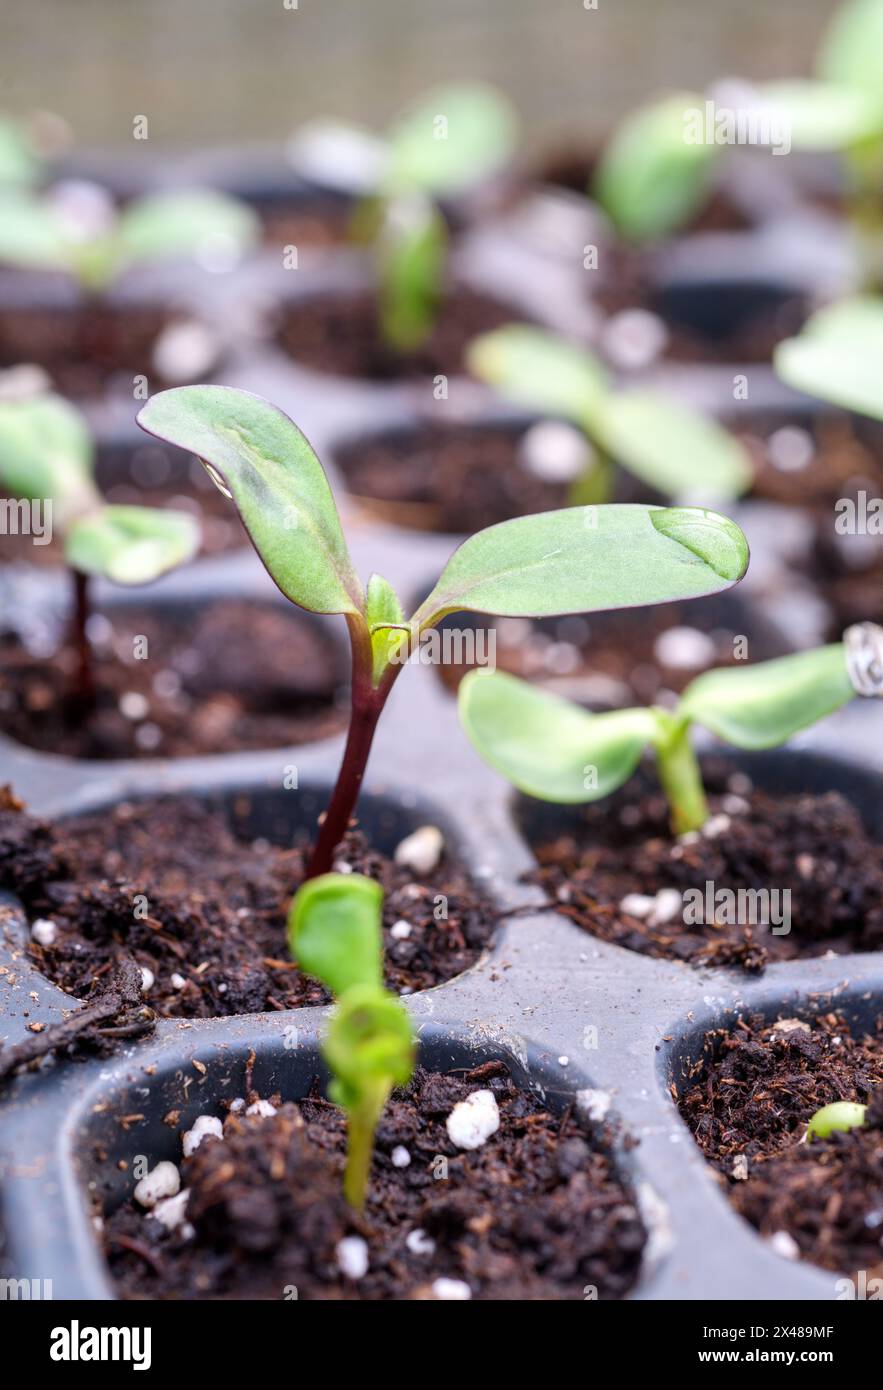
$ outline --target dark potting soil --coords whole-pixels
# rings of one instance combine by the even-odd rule
[[[279,310],[277,337],[282,347],[295,361],[312,370],[350,377],[375,380],[460,374],[464,371],[463,352],[474,337],[524,315],[486,296],[463,287],[455,287],[443,299],[434,328],[423,343],[407,355],[393,350],[380,338],[376,298],[373,293],[320,295],[287,304]]]
[[[294,246],[298,251],[336,249],[350,245],[352,241],[351,228],[353,205],[348,199],[317,196],[311,199],[258,203],[263,229],[263,238],[266,246],[278,249],[281,254],[285,247]]]
[[[642,772],[615,795],[562,818],[561,830],[551,837],[539,814],[531,834],[533,803],[524,803],[528,831],[540,866],[530,877],[542,886],[557,909],[591,934],[639,953],[706,966],[736,965],[750,971],[761,971],[768,961],[877,950],[883,945],[883,847],[870,838],[856,809],[840,794],[770,794],[753,788],[743,772],[729,772],[712,760],[702,763],[712,816],[704,831],[676,839],[669,829],[667,804],[648,773]],[[620,904],[630,895],[654,896],[664,888],[703,895],[659,904],[662,921],[634,905],[626,912]],[[761,898],[726,898],[722,892],[767,890]],[[703,920],[685,922],[685,908]],[[786,910],[785,892],[790,890],[790,915]]]
[[[497,1300],[614,1299],[624,1296],[637,1278],[645,1234],[631,1187],[618,1176],[604,1136],[587,1133],[571,1112],[553,1115],[536,1096],[515,1087],[502,1063],[487,1063],[462,1076],[418,1071],[409,1086],[391,1097],[379,1124],[366,1206],[360,1214],[347,1207],[340,1192],[345,1150],[345,1116],[317,1093],[268,1117],[227,1115],[223,1139],[205,1139],[182,1167],[182,1187],[188,1188],[186,1219],[192,1229],[167,1232],[130,1201],[107,1217],[103,1237],[119,1293],[128,1298],[205,1298],[429,1300],[455,1296]],[[454,1106],[478,1088],[493,1090],[500,1112],[500,1128],[479,1149],[465,1152],[453,1146],[444,1123]],[[338,1243],[350,1235],[366,1241],[368,1270],[359,1280],[342,1276],[336,1253]],[[391,1155],[400,1146],[411,1156],[408,1166],[395,1167]],[[446,1291],[437,1280],[458,1281],[467,1288]],[[407,1245],[414,1232],[421,1233],[417,1252]],[[447,1163],[447,1178],[439,1177],[441,1159]]]
[[[436,423],[406,431],[393,431],[369,436],[339,448],[336,459],[350,490],[364,509],[390,522],[423,531],[466,535],[511,518],[568,506],[568,484],[548,483],[529,471],[519,456],[519,444],[527,430],[523,427]]]
[[[30,947],[42,971],[58,985],[79,997],[88,997],[120,958],[131,957],[155,977],[144,999],[160,1016],[204,1017],[283,1009],[327,1002],[322,986],[302,974],[287,954],[285,923],[290,899],[302,880],[309,848],[305,834],[288,833],[282,846],[234,826],[250,812],[250,798],[244,793],[234,798],[231,816],[188,796],[119,803],[111,809],[50,824],[32,818],[9,802],[0,809],[0,884],[20,896],[30,921],[41,917],[57,924],[55,944]],[[424,878],[373,849],[361,833],[350,833],[336,860],[383,884],[385,976],[389,988],[410,993],[448,980],[473,964],[493,933],[495,913],[448,854]]]
[[[853,1037],[844,1019],[830,1012],[807,1023],[790,1017],[768,1027],[761,1016],[740,1020],[731,1032],[712,1033],[706,1040],[706,1056],[697,1067],[679,1101],[679,1109],[701,1149],[716,1170],[734,1208],[766,1238],[791,1236],[804,1260],[851,1275],[863,1270],[868,1278],[883,1277],[883,1020],[878,1020],[875,1036]],[[865,1127],[802,1143],[808,1121],[817,1110],[839,1100],[869,1104]]]
[[[115,386],[132,396],[134,376],[146,375],[152,394],[173,383],[163,382],[153,363],[153,348],[163,329],[173,322],[176,316],[167,307],[128,303],[120,306],[101,301],[65,307],[33,306],[22,308],[0,305],[0,369],[30,362],[47,370],[57,391],[76,400],[100,396],[107,388]]]
[[[28,648],[34,645],[33,633],[0,636],[0,716],[4,733],[24,744],[58,755],[96,759],[173,757],[281,747],[315,740],[338,732],[347,722],[340,698],[347,682],[346,663],[328,638],[294,612],[240,601],[217,601],[198,608],[156,610],[122,607],[98,618],[93,638],[96,697],[94,708],[85,710],[75,690],[76,656],[72,645],[51,646],[49,656]]]

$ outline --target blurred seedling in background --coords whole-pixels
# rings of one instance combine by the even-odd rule
[[[673,710],[658,707],[632,708],[595,714],[506,673],[474,671],[465,677],[458,692],[461,724],[480,756],[521,791],[545,801],[578,804],[604,799],[632,778],[647,750],[652,751],[661,785],[669,804],[673,831],[677,834],[700,830],[710,817],[699,762],[691,742],[691,728],[698,723],[731,747],[754,750],[776,747],[860,695],[879,697],[883,692],[883,629],[865,622],[848,629],[842,642],[751,666],[717,669],[704,673],[687,686]]]
[[[322,1049],[332,1077],[328,1096],[346,1111],[348,1122],[348,1145],[343,1194],[354,1209],[363,1208],[376,1128],[393,1087],[407,1084],[414,1070],[415,1044],[411,1022],[399,999],[382,987],[382,889],[372,880],[360,875],[326,874],[303,885],[294,898],[288,917],[288,938],[291,954],[305,972],[320,980],[333,994],[335,1001]]]
[[[752,477],[751,458],[739,442],[716,422],[654,390],[614,390],[600,362],[588,351],[549,332],[513,323],[476,338],[467,352],[468,370],[518,405],[569,421],[583,431],[588,441],[588,462],[582,473],[571,482],[571,502],[605,502],[612,493],[614,464],[619,466],[664,497],[692,502],[721,502],[738,496],[749,487]],[[538,456],[536,465],[542,475],[543,459]],[[554,461],[550,461],[550,476],[554,476]]]
[[[64,558],[71,576],[73,595],[71,640],[77,654],[76,697],[81,708],[87,711],[95,701],[95,684],[91,647],[87,629],[91,611],[90,580],[98,575],[124,586],[145,584],[192,558],[200,546],[200,527],[193,516],[179,510],[105,504],[94,480],[94,444],[85,418],[61,397],[47,392],[0,402],[0,486],[7,495],[42,506],[63,543]]]
[[[616,130],[602,156],[591,190],[623,237],[636,243],[649,242],[677,233],[690,223],[710,200],[727,145],[687,139],[690,112],[704,112],[709,98],[719,107],[732,107],[744,118],[755,117],[757,130],[787,130],[788,144],[796,152],[839,154],[843,158],[846,204],[858,247],[862,282],[869,287],[880,283],[883,233],[883,0],[848,0],[834,16],[816,55],[816,78],[755,84],[726,82],[708,94],[677,92],[630,114]]]
[[[39,194],[24,188],[4,192],[0,198],[0,264],[65,273],[75,278],[89,295],[102,294],[123,272],[140,265],[170,259],[193,259],[207,269],[230,269],[258,239],[258,219],[245,204],[225,194],[204,189],[146,195],[118,210],[109,194],[100,185],[79,181],[64,181]]]
[[[379,285],[379,324],[382,337],[392,349],[404,354],[416,349],[432,330],[445,287],[449,248],[449,231],[442,204],[471,190],[501,168],[514,152],[517,130],[515,116],[506,100],[489,86],[465,84],[434,89],[399,118],[382,138],[321,121],[303,129],[292,143],[292,156],[299,168],[318,162],[317,176],[323,177],[322,163],[346,149],[355,152],[357,165],[370,168],[369,191],[358,207],[352,224],[355,239],[373,246]]]
[[[377,724],[396,678],[424,636],[449,615],[463,610],[499,617],[548,617],[688,599],[729,589],[747,570],[748,548],[741,530],[729,519],[704,509],[620,505],[576,507],[513,519],[475,534],[456,550],[430,593],[408,619],[391,584],[375,573],[364,589],[353,567],[330,488],[318,456],[292,421],[264,399],[240,390],[217,386],[189,386],[158,393],[140,412],[137,420],[147,432],[200,458],[219,487],[235,504],[251,540],[273,580],[290,601],[311,612],[342,615],[347,623],[352,654],[352,701],[349,729],[342,764],[307,870],[307,878],[328,872],[354,811]]]

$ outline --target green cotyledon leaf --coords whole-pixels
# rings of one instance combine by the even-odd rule
[[[516,121],[511,107],[504,97],[491,87],[481,84],[457,84],[434,89],[393,124],[388,135],[389,158],[386,182],[393,192],[414,189],[422,190],[437,198],[456,193],[489,176],[507,160],[515,147]]]
[[[796,732],[811,725],[855,698],[856,692],[849,676],[842,642],[752,665],[714,670],[700,675],[685,689],[676,714],[699,723],[731,745],[750,749],[772,748],[786,742]]]
[[[774,367],[780,378],[796,390],[876,419],[883,419],[883,299],[872,296],[859,296],[835,304],[812,315],[798,335],[779,344],[774,351]]]
[[[149,582],[192,558],[200,545],[200,526],[190,513],[168,509],[133,506],[105,505],[78,517],[68,529],[65,541],[65,560],[72,568],[86,575],[102,575],[121,585],[136,585]]]
[[[595,437],[605,452],[637,477],[667,497],[721,501],[741,495],[751,483],[752,471],[750,456],[742,444],[717,422],[669,399],[660,392],[634,390],[610,395],[601,412]]]
[[[425,630],[453,611],[476,611],[498,616],[540,617],[648,605],[721,592],[740,580],[748,566],[748,545],[739,527],[723,515],[701,508],[658,508],[637,504],[613,504],[570,508],[516,519],[487,528],[465,541],[449,560],[436,586],[411,620],[415,630]]]
[[[360,874],[326,874],[306,881],[294,897],[288,916],[288,940],[291,953],[305,972],[319,979],[337,998],[354,985],[372,985],[379,988],[382,983],[382,937],[381,918],[383,894],[379,884]]]
[[[61,397],[47,392],[17,400],[0,402],[0,482],[8,492],[22,498],[51,500],[55,522],[62,531],[76,515],[100,504],[100,498],[93,480],[93,443],[86,420],[79,411]]]
[[[320,461],[307,440],[288,416],[261,397],[242,390],[220,386],[185,386],[155,394],[138,414],[138,422],[148,433],[197,455],[206,464],[211,476],[234,502],[251,539],[271,577],[287,597],[306,610],[329,614],[362,614],[365,595],[353,569],[330,487]]]
[[[652,743],[660,730],[654,710],[634,708],[593,715],[572,703],[511,675],[477,670],[468,674],[460,684],[458,702],[461,725],[478,753],[519,790],[544,800],[561,803],[582,803],[604,798],[628,780],[637,766],[646,747]]]
[[[517,404],[549,414],[562,416],[590,431],[609,392],[606,374],[600,363],[591,353],[551,332],[519,324],[508,324],[475,338],[467,349],[466,364],[471,373]]]
[[[688,124],[692,113],[704,113],[706,99],[697,93],[681,92],[639,109],[625,118],[604,150],[592,190],[623,236],[638,243],[662,237],[686,225],[698,211],[709,194],[711,179],[722,150],[716,144],[689,140]]]

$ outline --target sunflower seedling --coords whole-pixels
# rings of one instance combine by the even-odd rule
[[[502,165],[513,151],[516,123],[507,102],[491,88],[480,85],[458,85],[435,90],[393,124],[387,135],[377,191],[358,208],[353,227],[358,239],[372,243],[379,283],[379,326],[384,341],[397,352],[407,353],[417,348],[432,329],[443,292],[449,247],[447,223],[439,203],[471,188]]]
[[[721,592],[740,580],[748,564],[747,544],[741,530],[727,518],[699,508],[660,508],[644,505],[575,507],[510,520],[475,534],[455,551],[429,595],[407,620],[391,583],[374,573],[364,589],[353,567],[329,485],[317,455],[292,421],[267,401],[241,390],[217,386],[179,387],[155,395],[139,413],[138,421],[147,432],[198,456],[222,491],[234,501],[247,531],[271,578],[292,602],[314,613],[343,615],[347,624],[352,654],[352,701],[349,729],[342,764],[307,871],[307,878],[328,872],[353,814],[377,723],[395,681],[412,654],[418,661],[421,642],[448,615],[463,611],[505,616],[543,617],[652,604]]]
[[[748,453],[725,429],[706,417],[651,390],[614,390],[601,364],[591,353],[549,332],[513,323],[476,338],[470,345],[466,363],[472,373],[521,406],[570,421],[586,434],[595,460],[571,488],[572,502],[605,502],[611,490],[613,462],[667,498],[712,501],[731,499],[745,491],[753,477]]]
[[[141,197],[118,211],[105,191],[98,185],[63,182],[41,195],[19,189],[4,196],[0,221],[0,263],[22,267],[62,272],[74,277],[89,295],[100,295],[124,272],[134,266],[174,258],[194,258],[210,267],[233,265],[257,239],[258,225],[255,215],[241,201],[211,190],[167,192]]]
[[[147,583],[192,558],[200,544],[200,527],[193,516],[177,510],[105,504],[93,478],[94,446],[86,421],[76,409],[60,397],[48,392],[0,403],[0,486],[9,495],[5,504],[7,517],[15,516],[17,531],[26,531],[35,506],[42,508],[41,539],[48,540],[55,527],[62,540],[73,589],[71,640],[77,655],[76,696],[85,709],[94,702],[95,687],[88,627],[91,608],[89,586],[92,576],[102,576],[123,586]]]
[[[806,1140],[811,1143],[813,1139],[827,1139],[835,1132],[847,1132],[864,1126],[867,1109],[867,1105],[851,1102],[835,1102],[819,1109],[810,1119],[806,1133]]]
[[[576,804],[602,800],[628,781],[648,748],[653,753],[660,782],[669,804],[675,834],[701,830],[709,814],[700,768],[689,734],[697,723],[731,746],[754,750],[774,747],[859,696],[883,695],[883,629],[865,622],[847,630],[843,642],[743,668],[721,668],[704,673],[688,685],[673,711],[658,707],[632,708],[595,714],[505,673],[472,671],[460,685],[459,709],[462,726],[481,757],[523,792],[546,801]]]
[[[848,299],[819,311],[810,317],[797,336],[780,343],[774,351],[774,364],[777,374],[790,386],[808,395],[877,420],[883,420],[883,298],[866,296]]]
[[[382,890],[374,881],[360,875],[325,874],[302,885],[292,903],[288,920],[288,940],[292,956],[306,972],[320,980],[333,994],[335,1003],[322,1049],[333,1078],[328,1092],[332,1100],[346,1111],[348,1119],[348,1148],[343,1190],[348,1203],[359,1210],[364,1204],[376,1127],[393,1087],[407,1084],[414,1070],[415,1044],[410,1019],[398,998],[382,987]]]

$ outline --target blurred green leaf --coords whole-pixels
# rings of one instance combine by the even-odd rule
[[[381,986],[383,945],[381,921],[383,894],[379,885],[367,877],[356,874],[326,874],[305,882],[297,892],[290,908],[288,920],[289,949],[303,970],[321,981],[337,998],[354,985]]]
[[[700,723],[729,744],[748,749],[771,748],[785,743],[794,733],[809,726],[851,701],[857,694],[849,678],[842,642],[753,665],[713,670],[702,674],[686,688],[678,707],[678,715]]]
[[[86,575],[102,575],[120,585],[138,585],[149,582],[193,557],[199,548],[200,530],[197,520],[188,513],[173,510],[133,506],[106,505],[77,518],[68,529],[65,538],[65,560],[72,568]]]
[[[21,124],[10,119],[0,117],[0,190],[4,191],[16,187],[26,187],[35,183],[41,174],[42,164]]]
[[[883,109],[883,0],[848,0],[837,9],[820,47],[817,66],[820,77],[828,82],[864,92],[878,108]]]
[[[883,134],[881,107],[862,91],[826,83],[796,80],[762,85],[757,88],[758,96],[765,105],[775,112],[779,127],[788,130],[792,149],[805,151],[835,151],[847,149],[864,140]]]
[[[728,431],[714,421],[672,401],[661,393],[648,390],[621,392],[609,398],[600,417],[597,440],[607,453],[630,472],[668,497],[710,500],[724,500],[738,496],[748,488],[752,479],[751,461],[747,451]]]
[[[530,795],[555,803],[581,803],[602,799],[628,780],[635,770],[645,748],[655,740],[659,722],[651,709],[625,709],[594,715],[569,702],[508,674],[475,670],[467,675],[460,685],[458,699],[461,725],[479,754],[518,789]]]
[[[653,604],[723,591],[741,578],[747,568],[748,551],[744,536],[733,522],[711,511],[694,508],[656,508],[640,505],[615,504],[572,508],[514,519],[491,527],[466,540],[451,557],[436,586],[412,620],[423,629],[449,613],[464,610],[507,616],[540,617]]]
[[[467,366],[472,374],[491,385],[517,404],[552,415],[563,416],[590,432],[608,393],[608,383],[603,367],[589,352],[550,332],[519,324],[510,324],[475,338],[470,344],[467,354]]]
[[[258,240],[260,224],[255,213],[242,201],[209,189],[193,189],[185,191],[155,194],[135,200],[124,209],[119,218],[118,237],[122,259],[131,263],[178,257],[192,257],[236,261]]]
[[[0,481],[9,494],[28,499],[52,499],[55,522],[62,530],[73,515],[99,504],[100,498],[93,481],[93,448],[91,436],[84,417],[61,397],[48,393],[20,400],[0,402]]]
[[[813,315],[796,337],[781,342],[774,351],[774,367],[781,379],[797,390],[876,419],[883,419],[883,300],[868,296],[843,301]]]
[[[196,454],[235,503],[249,535],[271,577],[286,596],[301,607],[319,613],[358,614],[364,609],[364,595],[352,567],[331,490],[319,459],[302,433],[284,413],[253,393],[220,386],[187,386],[162,392],[152,397],[138,415],[138,422],[148,433]]]
[[[515,148],[517,125],[510,103],[490,86],[462,84],[439,88],[430,92],[391,127],[389,134],[390,155],[388,177],[392,192],[421,189],[437,198],[455,194],[485,179],[506,162]]]
[[[594,183],[594,194],[623,236],[637,242],[658,239],[682,228],[699,212],[709,193],[711,179],[721,151],[715,144],[689,143],[685,113],[705,110],[705,98],[698,93],[681,92],[634,112],[619,126],[603,153]]]

